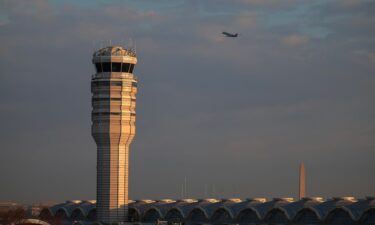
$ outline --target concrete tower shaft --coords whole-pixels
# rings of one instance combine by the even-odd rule
[[[122,222],[127,220],[127,216],[129,168],[129,147],[135,135],[136,129],[135,123],[136,117],[136,104],[137,80],[133,73],[134,65],[138,62],[135,53],[131,50],[123,48],[119,46],[110,46],[96,51],[93,56],[93,63],[96,69],[96,74],[93,75],[91,83],[92,101],[92,135],[97,145],[97,212],[98,220],[105,223]]]

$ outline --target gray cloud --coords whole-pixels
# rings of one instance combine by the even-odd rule
[[[282,42],[287,45],[294,46],[303,45],[308,43],[309,42],[309,38],[307,36],[294,34],[295,35],[289,35],[282,39]]]
[[[5,15],[0,27],[0,97],[2,158],[0,156],[0,176],[3,181],[0,199],[12,199],[20,201],[35,201],[95,198],[95,145],[90,135],[90,76],[94,71],[90,61],[93,50],[103,44],[128,42],[129,38],[136,40],[139,59],[135,72],[139,78],[139,89],[137,115],[138,134],[131,150],[131,198],[150,198],[179,197],[181,183],[186,175],[189,182],[189,192],[192,197],[203,197],[204,185],[215,185],[220,197],[295,196],[298,164],[303,159],[308,167],[308,194],[328,196],[347,195],[364,196],[373,194],[375,183],[371,181],[374,164],[374,134],[375,128],[373,100],[374,92],[373,60],[374,46],[373,33],[370,28],[374,23],[373,16],[367,12],[373,4],[341,4],[334,2],[315,4],[288,2],[282,5],[260,5],[258,1],[237,1],[230,5],[224,1],[187,1],[170,4],[165,0],[163,7],[152,9],[153,2],[142,1],[149,7],[135,6],[117,2],[89,6],[56,5],[49,2],[32,0],[25,6],[22,1],[6,1],[1,14]],[[241,33],[238,39],[226,39],[219,35],[224,30]]]

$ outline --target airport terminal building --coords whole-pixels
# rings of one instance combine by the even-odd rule
[[[343,197],[324,200],[318,197],[312,198],[307,197],[300,200],[295,201],[291,198],[275,198],[271,200],[267,200],[263,198],[256,198],[243,200],[239,199],[202,199],[198,200],[192,199],[173,200],[169,199],[165,199],[156,201],[152,200],[143,200],[133,201],[129,200],[128,211],[128,224],[155,224],[159,223],[175,225],[175,224],[198,225],[208,224],[217,225],[237,224],[241,225],[282,224],[298,224],[302,225],[315,224],[324,224],[328,225],[335,224],[347,225],[352,224],[375,224],[375,197],[368,197],[364,199],[356,199],[352,197]],[[68,202],[56,205],[49,208],[44,208],[39,215],[39,219],[45,221],[51,221],[57,218],[67,224],[101,224],[96,222],[97,218],[96,205],[95,201],[66,201]]]

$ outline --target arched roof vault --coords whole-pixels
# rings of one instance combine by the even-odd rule
[[[204,210],[205,209],[200,206],[196,206],[198,207],[194,207],[188,214],[188,217],[190,217],[192,213],[196,210],[198,210],[202,212],[207,219],[211,219],[210,218],[208,215],[208,213]]]
[[[353,221],[356,221],[357,220],[351,211],[351,210],[344,207],[337,207],[335,208],[330,210],[325,217],[324,220],[326,220],[331,216],[337,211],[339,210],[343,210],[344,212],[348,213],[348,214]]]
[[[344,210],[350,215],[350,216],[354,222],[355,221],[359,219],[359,218],[356,217],[351,209],[346,207],[347,206],[343,206],[343,207],[340,208]],[[331,211],[333,211],[332,209]]]
[[[292,218],[292,217],[288,211],[288,210],[282,207],[277,207],[272,209],[269,211],[269,212],[276,209],[282,211],[288,220],[291,220],[295,218]]]
[[[371,207],[367,209],[362,213],[362,215],[360,217],[359,221],[363,222],[363,220],[365,220],[367,216],[370,216],[370,213],[373,212],[375,213],[375,207]]]
[[[263,219],[265,219],[272,215],[273,212],[275,212],[279,211],[283,213],[288,220],[289,218],[285,209],[278,207],[274,207],[276,208],[270,208],[272,209],[268,210]]]
[[[312,211],[316,214],[317,218],[322,221],[323,220],[323,216],[319,210],[314,207],[306,207],[308,208],[304,208],[300,210],[300,211],[304,209],[308,209]]]
[[[302,208],[296,212],[295,216],[294,216],[293,220],[297,218],[295,217],[298,215],[303,211],[306,210],[308,210],[314,213],[316,217],[320,220],[322,219],[320,218],[318,213],[315,209],[314,211],[314,208],[309,207],[305,207],[303,208]]]
[[[89,212],[85,213],[87,212],[80,206],[78,207],[71,211],[73,212],[71,213],[72,215],[74,211],[79,210],[80,210],[80,212],[84,215],[82,216],[87,217],[88,213]]]
[[[61,207],[57,209],[55,215],[56,216],[58,212],[62,210],[63,211],[64,211],[67,217],[70,217],[71,216],[69,212],[69,210],[64,207]]]
[[[164,216],[159,208],[158,208],[154,206],[153,206],[149,208],[144,212],[144,213],[142,217],[142,219],[146,216],[149,211],[154,210],[158,213],[160,218],[164,218]]]
[[[138,208],[136,207],[131,206],[130,208],[129,206],[129,211],[131,209],[136,211],[140,217],[142,214]],[[146,209],[146,211],[147,211],[147,210]]]
[[[232,219],[236,218],[234,216],[234,214],[231,209],[226,206],[221,206],[217,208],[212,215],[212,216],[215,215],[216,212],[220,210],[224,210],[229,214]]]
[[[173,210],[177,210],[181,215],[183,218],[186,218],[187,214],[186,216],[185,214],[182,209],[181,209],[177,206],[175,206],[171,208],[166,212],[165,217],[167,216],[169,212]]]
[[[40,217],[42,212],[46,210],[48,211],[48,212],[51,216],[55,216],[54,212],[50,209],[52,208],[46,207],[44,209],[43,207],[41,211],[40,211],[38,216]]]
[[[237,215],[236,216],[237,220],[238,218],[238,216],[242,214],[240,213],[242,213],[247,210],[251,210],[254,211],[259,219],[262,220],[263,218],[258,210],[254,207],[247,207],[239,211]]]
[[[296,212],[292,221],[296,222],[297,221],[305,220],[305,219],[309,217],[306,217],[306,213],[311,213],[315,216],[316,220],[321,221],[321,218],[320,220],[319,216],[316,211],[315,211],[308,207],[303,207],[305,208],[302,208]]]

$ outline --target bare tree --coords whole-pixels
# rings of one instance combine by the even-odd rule
[[[0,212],[0,219],[1,223],[6,224],[18,224],[22,222],[22,220],[23,220],[27,218],[27,214],[24,208],[20,207],[15,208],[6,210]]]

